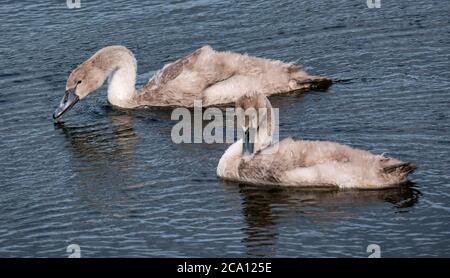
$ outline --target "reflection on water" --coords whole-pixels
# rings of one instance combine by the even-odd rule
[[[79,10],[72,10],[51,1],[9,1],[0,9],[1,35],[0,101],[0,257],[18,256],[66,257],[65,249],[70,242],[80,244],[83,257],[155,256],[203,257],[236,256],[344,257],[365,256],[366,244],[375,243],[382,245],[382,256],[423,257],[449,255],[450,251],[448,224],[450,220],[450,176],[448,170],[450,163],[450,130],[448,44],[448,1],[392,1],[379,9],[369,9],[363,0],[358,4],[343,0],[291,1],[252,0],[246,1],[163,1],[108,0],[92,0]],[[206,43],[219,50],[230,50],[257,56],[297,62],[312,74],[329,76],[336,82],[326,91],[271,97],[272,106],[280,108],[280,138],[292,136],[304,139],[335,141],[379,154],[384,153],[420,166],[410,177],[416,184],[400,188],[380,191],[308,191],[292,189],[267,189],[223,183],[216,179],[216,165],[229,144],[174,144],[171,139],[171,109],[148,108],[132,110],[118,109],[108,104],[106,85],[80,102],[65,115],[64,123],[54,125],[51,117],[62,96],[69,71],[103,46],[123,44],[135,53],[138,64],[138,89],[166,63],[181,57]]]
[[[72,125],[61,123],[55,124],[55,129],[61,131],[64,135],[70,149],[72,153],[71,157],[70,170],[74,172],[78,195],[91,206],[107,214],[111,214],[110,207],[118,202],[122,202],[124,197],[121,193],[126,185],[135,179],[135,173],[136,161],[134,157],[135,149],[138,139],[134,130],[134,116],[126,114],[116,114],[112,113],[105,118],[110,120],[110,124],[105,126],[103,122],[101,125],[94,124],[90,125],[83,124],[77,125]]]
[[[67,125],[63,122],[59,123],[55,123],[55,130],[61,130],[70,144],[76,156],[85,158],[89,161],[93,162],[105,160],[121,158],[123,157],[128,158],[132,157],[133,147],[138,142],[134,131],[133,124],[134,119],[132,115],[109,115],[110,125],[105,126],[103,123],[101,125],[93,124],[91,125],[84,123],[77,126],[71,125]]]
[[[277,224],[283,222],[283,218],[287,218],[291,215],[298,213],[297,217],[301,217],[313,222],[322,223],[337,221],[345,214],[350,216],[354,214],[353,210],[379,203],[387,202],[394,205],[398,212],[405,212],[418,202],[421,193],[411,181],[399,187],[381,190],[349,190],[327,189],[310,189],[254,186],[226,181],[220,183],[229,191],[238,192],[242,197],[242,213],[245,218],[246,225],[244,229],[246,236],[243,240],[248,249],[247,253],[251,256],[259,256],[276,255],[274,251],[278,237]]]

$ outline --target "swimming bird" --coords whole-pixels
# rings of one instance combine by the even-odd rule
[[[137,91],[135,87],[137,65],[136,60],[132,52],[124,46],[109,46],[100,50],[72,71],[66,83],[66,92],[58,107],[52,116],[56,119],[60,117],[76,103],[101,87],[104,82],[108,79],[108,101],[114,106],[125,108],[134,108],[144,106],[173,106],[192,107],[195,100],[202,100],[202,106],[209,106],[234,103],[238,98],[250,90],[269,95],[299,90],[305,90],[318,87],[328,87],[332,81],[325,77],[309,75],[295,64],[243,55],[237,53],[216,51],[209,46],[201,47],[192,53],[165,66],[153,76],[145,86]]]
[[[239,123],[244,134],[243,138],[231,145],[222,156],[217,166],[217,176],[223,179],[252,184],[309,187],[328,187],[374,189],[393,187],[407,181],[407,176],[416,169],[415,165],[382,155],[375,155],[367,151],[328,141],[318,141],[296,140],[289,138],[277,142],[273,141],[274,123],[274,116],[272,107],[268,99],[262,94],[248,94],[239,98],[235,105]],[[247,111],[254,111],[248,114]]]

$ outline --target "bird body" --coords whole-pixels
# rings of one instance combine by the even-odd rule
[[[406,182],[408,174],[415,170],[415,165],[381,155],[375,155],[367,151],[353,148],[335,142],[321,141],[296,140],[291,138],[287,138],[278,142],[271,142],[270,123],[268,129],[259,128],[259,133],[255,138],[253,153],[245,152],[247,138],[241,139],[229,147],[220,160],[217,169],[217,175],[225,179],[254,184],[309,187],[328,187],[374,189],[390,187]],[[238,108],[246,109],[250,107],[259,108],[265,105],[269,112],[272,108],[266,97],[262,95],[243,96],[237,103]],[[258,119],[257,126],[246,126],[243,129],[253,128],[257,130],[262,123]],[[270,120],[271,117],[262,117]]]
[[[222,52],[213,50],[210,46],[205,46],[174,62],[166,65],[159,71],[140,89],[135,88],[137,65],[136,60],[132,52],[124,46],[109,46],[100,50],[72,71],[66,83],[66,94],[59,107],[55,112],[54,117],[58,118],[75,103],[98,89],[108,79],[108,100],[112,105],[123,108],[133,108],[145,106],[173,106],[192,107],[195,101],[202,101],[203,106],[223,105],[233,103],[248,91],[255,91],[267,95],[282,93],[299,90],[306,90],[318,87],[327,87],[331,84],[331,80],[325,77],[309,75],[298,66],[290,63],[254,57],[231,52]]]

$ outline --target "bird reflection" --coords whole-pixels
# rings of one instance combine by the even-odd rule
[[[135,146],[138,140],[133,127],[133,116],[128,114],[120,114],[112,112],[103,120],[97,121],[93,124],[67,125],[63,123],[59,123],[55,124],[55,129],[59,130],[63,133],[71,151],[69,168],[74,174],[72,181],[76,184],[77,194],[90,205],[103,212],[114,214],[113,210],[110,209],[113,204],[120,203],[126,197],[123,193],[123,189],[129,184],[136,183],[135,170],[136,163],[134,158]]]
[[[129,115],[114,115],[110,117],[111,125],[108,123],[102,122],[89,125],[84,124],[79,126],[68,126],[63,123],[56,123],[56,128],[61,130],[70,143],[70,145],[77,156],[82,157],[89,161],[100,161],[109,159],[113,157],[115,159],[119,158],[123,155],[128,156],[132,150],[136,142],[136,135],[133,128],[133,117]]]
[[[276,224],[285,222],[292,217],[292,221],[304,221],[321,225],[337,222],[340,217],[355,216],[361,208],[365,208],[385,202],[392,204],[396,212],[405,212],[416,204],[421,194],[411,182],[395,188],[380,190],[359,190],[309,189],[270,187],[261,187],[221,181],[226,190],[237,192],[242,198],[242,212],[247,225],[244,229],[245,236],[244,241],[249,256],[276,256],[276,245],[279,235]]]

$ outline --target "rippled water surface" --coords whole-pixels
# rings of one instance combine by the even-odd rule
[[[449,1],[382,1],[381,9],[368,9],[365,0],[335,1],[227,1],[104,1],[82,0],[82,9],[69,10],[63,1],[6,1],[0,6],[0,257],[67,257],[66,248],[71,243],[79,244],[84,257],[252,256],[327,257],[367,256],[366,247],[372,243],[379,244],[383,257],[450,256],[450,173],[450,58]],[[227,144],[173,144],[169,135],[175,122],[170,121],[170,111],[153,109],[134,111],[121,111],[110,106],[106,99],[106,87],[78,104],[68,113],[63,124],[55,125],[50,118],[64,92],[65,81],[71,69],[102,47],[113,44],[123,44],[135,52],[138,62],[139,85],[144,84],[155,70],[205,44],[220,50],[229,50],[300,63],[311,73],[330,76],[336,81],[329,90],[271,98],[273,105],[280,108],[281,136],[337,141],[377,153],[385,153],[416,164],[420,167],[411,177],[412,184],[396,189],[377,191],[309,191],[252,187],[218,181],[214,170]]]

